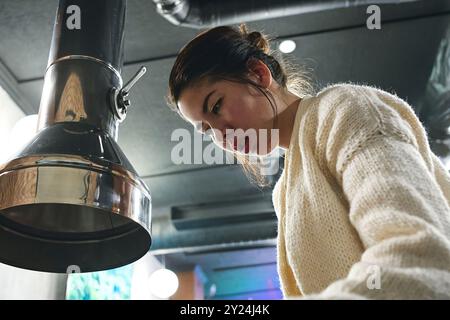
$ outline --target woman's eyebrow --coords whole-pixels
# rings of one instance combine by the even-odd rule
[[[205,97],[203,105],[203,114],[207,113],[208,103],[209,97],[217,90],[214,90],[212,91]]]

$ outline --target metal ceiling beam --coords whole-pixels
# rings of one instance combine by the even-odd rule
[[[9,69],[0,60],[0,86],[8,93],[11,98],[24,113],[28,115],[34,113],[34,109],[22,93],[19,88],[19,83],[15,77]]]

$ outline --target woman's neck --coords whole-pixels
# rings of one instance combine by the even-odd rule
[[[278,107],[283,107],[282,111],[278,113],[278,120],[275,129],[279,129],[279,142],[278,146],[285,150],[288,149],[289,146],[295,120],[295,116],[300,102],[302,98],[288,91],[286,91],[279,94],[276,102]]]

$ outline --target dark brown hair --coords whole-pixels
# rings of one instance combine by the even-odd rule
[[[291,91],[301,97],[313,91],[312,87],[305,72],[298,70],[294,66],[281,62],[275,58],[270,48],[269,37],[257,31],[249,32],[245,24],[241,24],[239,29],[227,26],[220,26],[204,31],[199,34],[181,49],[172,68],[169,79],[169,89],[167,100],[169,107],[183,118],[178,107],[178,102],[182,91],[204,80],[211,82],[225,80],[251,85],[262,93],[268,100],[274,112],[274,123],[278,120],[278,112],[273,96],[270,91],[262,87],[257,83],[249,79],[249,63],[253,59],[258,59],[267,65],[273,78],[283,89]],[[257,164],[249,162],[249,156],[233,153],[241,164],[248,177],[262,187],[268,186],[268,182],[260,172],[259,158]]]

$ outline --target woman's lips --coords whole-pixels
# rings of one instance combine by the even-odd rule
[[[245,140],[244,153],[247,153],[245,154],[249,153],[250,149],[249,142],[249,137],[247,136],[246,135]]]
[[[242,137],[239,137],[233,134],[229,134],[227,139],[227,135],[224,133],[222,136],[222,145],[224,149],[228,149],[230,148],[234,150],[235,151],[240,151],[246,153],[248,153],[250,149],[249,140],[249,136],[244,136],[244,144],[240,149],[238,144],[240,141],[242,145]]]
[[[221,132],[222,136],[222,145],[223,149],[230,149],[230,148],[235,151],[239,151],[247,153],[249,152],[249,137],[245,135],[244,136],[244,146],[241,147],[243,148],[239,148],[239,146],[238,142],[241,142],[241,146],[242,144],[242,140],[243,136],[239,137],[233,132],[227,132],[230,133],[225,132]],[[239,149],[243,149],[242,151]]]
[[[238,141],[239,143],[238,137],[234,137],[233,145],[233,149],[236,151],[241,151],[245,153],[248,153],[249,151],[249,138],[250,137],[246,136],[244,138],[244,144],[243,148],[239,149]]]
[[[230,142],[226,139],[224,138],[222,141],[223,147],[224,149],[228,149],[228,148],[230,144]]]

